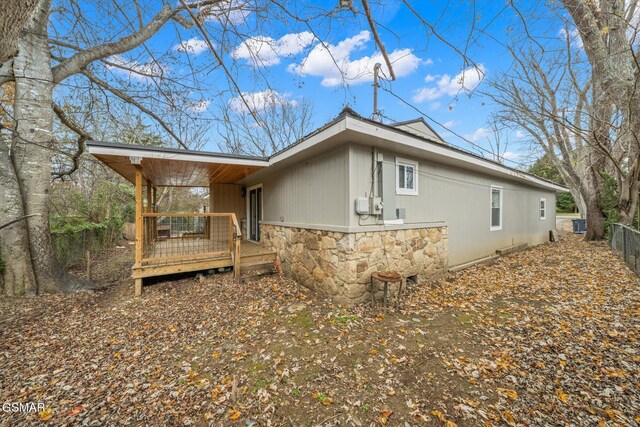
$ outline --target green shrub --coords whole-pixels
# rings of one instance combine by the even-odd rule
[[[556,206],[558,212],[566,213],[570,213],[574,212],[576,208],[576,204],[572,194],[568,192],[564,192],[557,195]]]
[[[54,209],[50,219],[50,223],[54,252],[59,262],[66,267],[83,264],[86,250],[94,252],[116,245],[122,238],[122,230],[124,222],[130,222],[135,218],[134,199],[134,192],[130,185],[105,180],[97,182],[94,186],[63,183],[54,187],[52,201]]]

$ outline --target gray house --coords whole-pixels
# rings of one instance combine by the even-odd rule
[[[211,207],[202,232],[203,239],[219,240],[221,226],[215,233],[212,219],[229,214],[229,234],[225,238],[225,260],[244,257],[229,244],[241,235],[243,248],[259,242],[262,257],[273,252],[280,260],[284,271],[304,285],[330,295],[339,303],[353,304],[369,298],[368,282],[373,271],[394,270],[419,282],[443,273],[449,268],[478,260],[519,245],[536,245],[549,240],[549,231],[555,228],[556,191],[567,191],[564,187],[449,146],[422,120],[386,125],[363,118],[346,108],[338,117],[291,146],[267,158],[262,158],[92,142],[87,145],[89,151],[132,182],[146,182],[148,189],[147,216],[154,217],[153,194],[157,185],[209,186]],[[180,272],[222,265],[209,249],[206,256],[195,262],[182,260]],[[141,236],[141,246],[153,246],[157,236],[152,225],[141,224],[151,237]],[[161,269],[148,269],[149,273],[139,273],[145,266],[143,253],[133,278],[168,273]],[[141,201],[140,209],[144,220],[145,208]],[[165,214],[155,212],[156,218]]]

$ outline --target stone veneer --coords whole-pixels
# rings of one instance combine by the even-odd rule
[[[421,282],[446,272],[448,261],[447,227],[420,228],[346,233],[266,224],[261,224],[261,245],[276,251],[285,272],[305,286],[323,293],[333,298],[336,303],[349,305],[356,304],[370,299],[370,275],[377,271],[395,270],[405,277],[414,276]]]

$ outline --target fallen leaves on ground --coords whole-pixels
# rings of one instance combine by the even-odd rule
[[[547,244],[410,289],[402,311],[382,315],[379,307],[342,308],[280,276],[265,277],[236,287],[229,273],[210,275],[199,281],[191,277],[161,281],[145,288],[143,298],[132,298],[132,285],[121,262],[102,262],[98,280],[111,286],[106,292],[0,300],[0,402],[43,402],[46,409],[36,414],[1,413],[0,426],[47,425],[229,425],[255,426],[304,425],[320,426],[421,425],[458,426],[541,425],[638,425],[640,358],[639,346],[640,282],[602,243],[586,243],[571,235],[556,244]]]
[[[412,295],[410,305],[412,310],[455,311],[454,316],[469,329],[468,338],[486,348],[481,356],[462,359],[453,352],[443,358],[443,365],[486,390],[496,390],[498,401],[480,405],[474,412],[482,411],[493,424],[526,425],[638,425],[634,419],[640,412],[640,348],[637,343],[640,332],[640,280],[617,259],[603,242],[589,244],[570,234],[558,244],[546,244],[500,259],[496,264],[474,267],[442,281],[433,289],[422,289]]]

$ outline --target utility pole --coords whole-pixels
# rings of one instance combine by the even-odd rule
[[[372,120],[376,121],[380,121],[378,110],[378,87],[380,87],[378,82],[381,65],[379,62],[374,65],[374,70],[373,93],[373,109]]]

